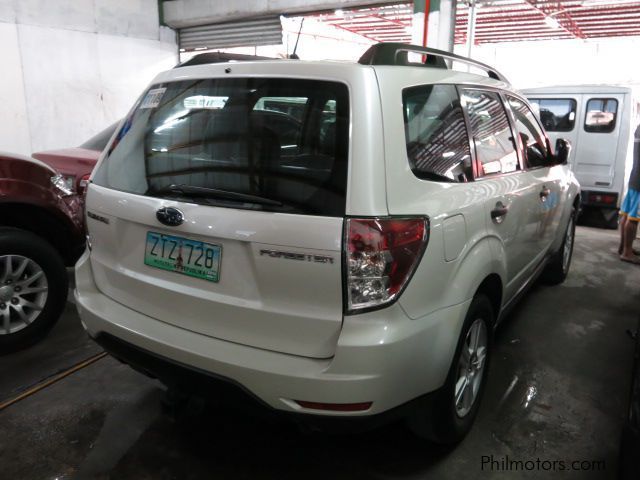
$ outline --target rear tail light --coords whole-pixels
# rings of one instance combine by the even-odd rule
[[[80,180],[78,186],[78,194],[83,195],[87,194],[86,193],[87,187],[89,183],[90,174],[85,174]]]
[[[347,310],[351,312],[358,310],[377,308],[392,302],[399,296],[418,265],[428,241],[428,220],[424,217],[398,218],[370,218],[366,219],[348,218],[345,223],[345,263]]]
[[[589,203],[593,203],[613,205],[617,204],[617,194],[595,193],[590,193],[588,197]]]

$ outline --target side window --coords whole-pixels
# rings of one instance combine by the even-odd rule
[[[608,98],[594,99],[588,100],[586,110],[584,127],[585,131],[595,133],[607,133],[611,132],[615,129],[618,103],[616,99]]]
[[[467,112],[469,119],[472,136],[478,162],[478,177],[513,172],[520,169],[517,154],[515,149],[513,136],[505,109],[497,93],[475,90],[464,90],[461,97],[463,107]]]
[[[452,85],[427,85],[403,89],[403,111],[407,154],[412,171],[418,178],[457,182],[467,182],[473,178],[469,141],[462,110],[456,88]]]
[[[547,165],[548,153],[545,137],[533,113],[526,104],[526,103],[512,96],[507,96],[509,104],[516,120],[516,129],[523,144],[525,165],[532,168],[540,167]]]
[[[530,98],[529,100],[532,105],[537,111],[538,115],[545,130],[551,132],[565,132],[572,131],[575,124],[577,103],[576,100],[568,98],[556,99],[542,99]]]

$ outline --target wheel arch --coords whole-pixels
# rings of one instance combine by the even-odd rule
[[[581,206],[581,193],[579,190],[575,192],[573,199],[567,199],[567,205],[569,202],[573,208],[565,208],[565,210],[562,214],[557,233],[551,247],[551,251],[554,255],[558,251],[564,239],[566,228],[568,224],[572,209],[575,209],[574,219],[577,219]]]
[[[486,296],[490,301],[494,314],[493,321],[495,326],[501,311],[503,295],[503,285],[501,277],[496,273],[492,273],[487,275],[477,288],[474,296],[481,294]]]
[[[33,233],[51,244],[60,254],[67,265],[73,265],[80,250],[78,246],[80,242],[72,226],[44,207],[26,203],[19,203],[9,202],[0,204],[0,227],[7,227],[16,228]]]

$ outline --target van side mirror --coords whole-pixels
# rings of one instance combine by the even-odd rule
[[[555,152],[555,163],[565,165],[568,163],[569,156],[571,149],[571,144],[568,140],[561,138],[556,139]]]

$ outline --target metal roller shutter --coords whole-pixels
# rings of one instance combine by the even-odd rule
[[[180,48],[188,51],[199,48],[215,49],[248,46],[277,45],[282,44],[282,27],[279,15],[272,17],[264,17],[256,19],[184,28],[179,30],[179,38]]]

